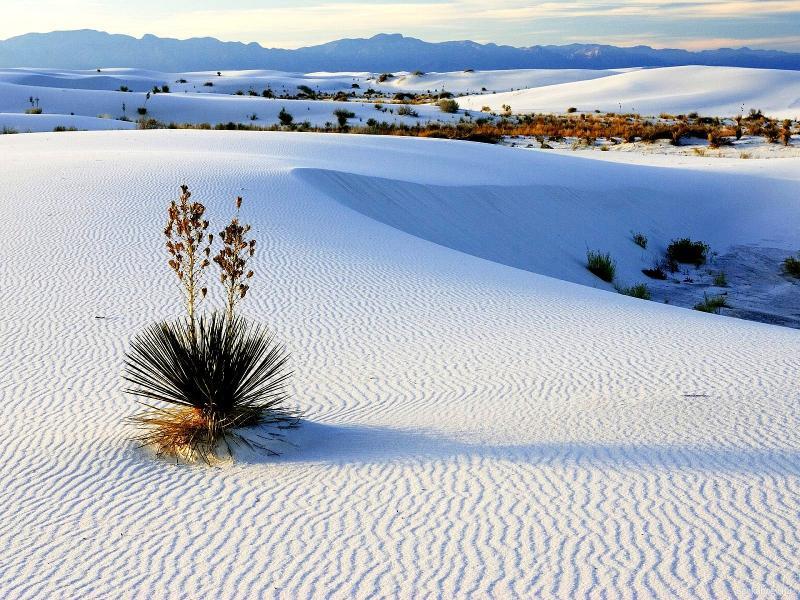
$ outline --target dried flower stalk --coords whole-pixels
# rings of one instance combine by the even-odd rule
[[[242,198],[238,197],[236,201],[236,213],[229,224],[220,234],[223,246],[215,257],[214,262],[218,264],[221,270],[220,278],[226,292],[226,316],[229,322],[232,320],[236,304],[244,297],[249,289],[247,282],[255,273],[247,269],[248,260],[254,255],[256,243],[254,239],[247,240],[246,236],[252,227],[248,224],[241,224],[239,220],[240,209],[242,204]]]
[[[177,201],[173,200],[168,208],[168,222],[164,232],[167,239],[166,246],[170,257],[168,265],[176,274],[183,288],[184,300],[188,315],[190,336],[194,337],[196,326],[196,306],[207,295],[207,288],[203,286],[203,271],[209,264],[210,248],[213,238],[212,234],[205,235],[210,222],[203,218],[206,206],[198,202],[190,202],[191,193],[186,185],[181,185],[181,194]]]

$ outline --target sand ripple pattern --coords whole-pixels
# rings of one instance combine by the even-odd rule
[[[784,598],[800,596],[800,392],[796,389],[800,332],[643,302],[525,272],[437,246],[347,209],[293,171],[297,167],[331,168],[327,137],[189,132],[8,136],[0,141],[0,557],[1,598],[636,598]],[[258,275],[248,313],[273,325],[292,350],[296,369],[294,398],[308,419],[279,460],[248,456],[234,465],[208,469],[154,461],[132,446],[123,418],[137,410],[120,382],[120,368],[130,336],[153,319],[176,314],[176,292],[159,252],[162,211],[168,192],[185,179],[216,216],[226,214],[233,196],[240,193],[263,246],[255,264]],[[352,163],[378,177],[387,167],[428,156],[418,178],[430,180],[456,153],[470,174],[486,161],[506,156],[513,171],[532,157],[416,140],[352,141],[342,143],[342,171]]]

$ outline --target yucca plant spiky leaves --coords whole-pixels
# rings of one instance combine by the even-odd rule
[[[126,361],[124,378],[131,386],[127,391],[139,397],[150,411],[133,418],[143,431],[137,439],[145,445],[153,445],[159,454],[198,456],[207,461],[216,454],[216,450],[221,443],[231,452],[231,442],[257,446],[275,452],[234,431],[241,428],[259,425],[271,425],[279,429],[295,426],[300,415],[285,406],[288,396],[287,387],[291,374],[285,349],[264,326],[255,325],[241,317],[214,313],[197,319],[194,334],[186,320],[153,324],[133,339]],[[280,438],[280,433],[264,432],[268,439]]]

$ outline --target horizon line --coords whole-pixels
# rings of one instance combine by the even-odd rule
[[[88,32],[104,34],[110,36],[122,36],[141,41],[148,37],[164,40],[178,41],[207,40],[213,40],[222,43],[230,43],[248,46],[255,45],[265,50],[282,50],[291,51],[317,47],[336,42],[352,40],[369,40],[383,36],[397,36],[430,44],[463,43],[471,43],[483,46],[489,46],[508,47],[518,49],[575,46],[604,46],[624,49],[645,48],[653,50],[671,50],[685,52],[692,54],[698,54],[723,50],[747,50],[753,52],[778,52],[788,54],[800,54],[800,52],[775,48],[754,48],[747,46],[722,46],[714,48],[698,49],[694,50],[677,46],[653,46],[645,44],[622,45],[600,42],[572,42],[560,44],[534,44],[527,46],[518,46],[495,42],[482,42],[469,39],[455,39],[436,42],[428,41],[420,37],[411,36],[398,32],[391,33],[383,31],[364,37],[347,37],[332,39],[326,42],[300,46],[292,48],[275,46],[266,46],[262,43],[255,41],[229,40],[211,36],[172,37],[162,36],[150,33],[145,33],[138,37],[132,34],[111,32],[104,30],[88,28],[42,31],[30,31],[0,39],[0,43],[30,35],[47,35],[57,33],[73,33]]]

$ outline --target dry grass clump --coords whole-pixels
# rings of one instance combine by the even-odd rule
[[[202,314],[198,312],[199,303],[206,298],[205,271],[210,265],[214,235],[206,233],[209,226],[204,205],[192,200],[189,188],[183,184],[178,200],[170,202],[165,233],[169,266],[180,282],[187,318],[153,324],[133,339],[126,361],[124,378],[130,385],[129,392],[139,397],[149,410],[132,418],[140,432],[135,439],[145,446],[152,446],[157,454],[192,460],[197,458],[210,462],[222,450],[232,457],[232,445],[242,444],[276,453],[259,442],[283,438],[276,430],[296,426],[299,414],[284,406],[290,375],[287,353],[265,326],[252,323],[235,313],[238,304],[247,294],[254,273],[247,264],[255,252],[256,241],[247,238],[252,226],[240,222],[241,196],[236,201],[236,213],[220,234],[222,246],[213,259],[220,271],[219,279],[224,292],[225,310]],[[243,435],[241,428],[272,425],[273,431]]]
[[[448,98],[444,98],[438,101],[438,107],[442,112],[451,114],[456,113],[459,109],[459,105],[457,101]]]

